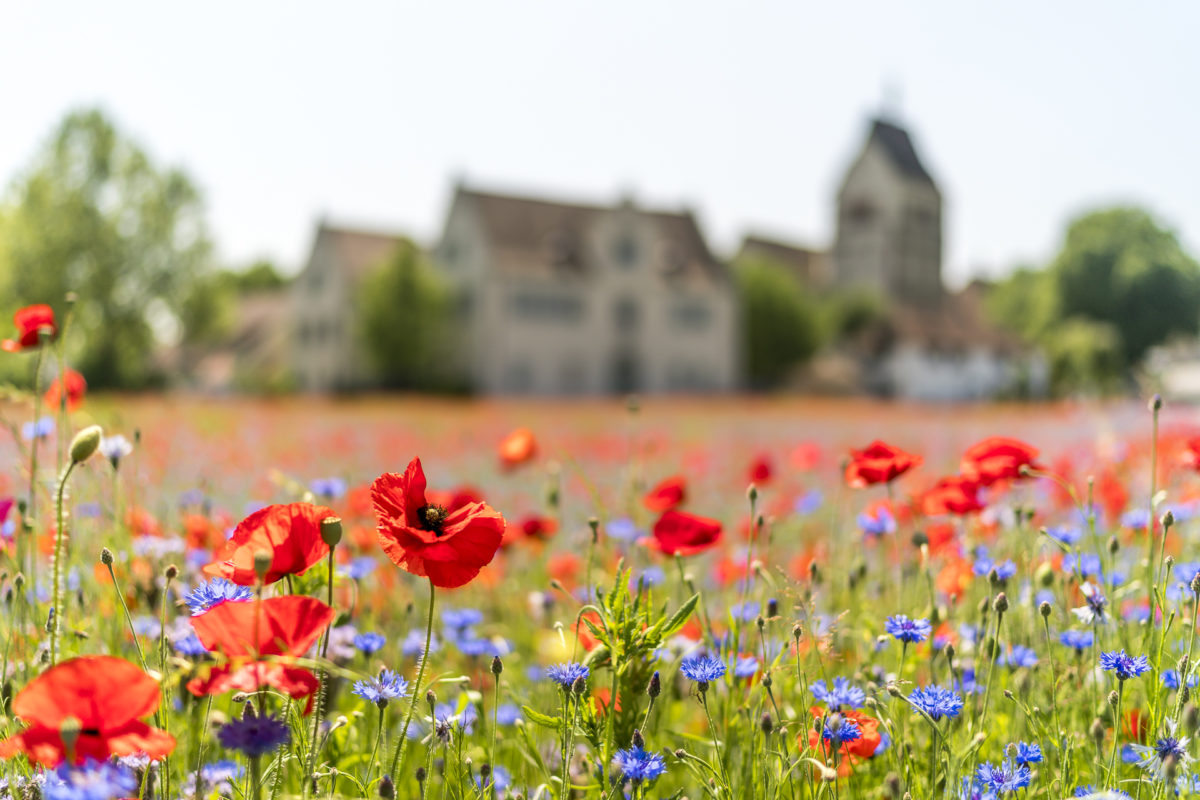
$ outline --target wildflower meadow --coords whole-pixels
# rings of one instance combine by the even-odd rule
[[[13,798],[435,798],[805,800],[816,798],[1166,798],[1199,794],[1196,613],[1200,589],[1200,416],[1152,398],[1146,406],[892,407],[858,401],[658,400],[578,404],[411,400],[242,400],[88,396],[86,379],[65,363],[62,328],[46,306],[20,311],[0,356],[27,361],[36,391],[9,393],[0,409],[0,599],[3,603],[0,795]]]

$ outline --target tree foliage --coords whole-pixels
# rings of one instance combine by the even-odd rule
[[[161,339],[179,334],[181,304],[194,281],[206,271],[211,250],[199,193],[188,177],[178,169],[160,168],[98,110],[70,113],[37,156],[28,172],[16,182],[0,213],[0,285],[6,313],[28,303],[47,302],[61,314],[69,291],[79,296],[72,315],[69,357],[93,387],[143,387],[158,379],[152,356]]]
[[[798,284],[782,267],[769,261],[753,259],[738,265],[736,269],[743,337],[745,372],[751,387],[768,388],[782,384],[796,367],[811,357],[820,345],[820,328],[815,310]]]
[[[1147,211],[1133,208],[1113,208],[1082,215],[1069,225],[1062,248],[1046,269],[1020,268],[992,291],[986,304],[993,319],[1043,347],[1049,362],[1056,392],[1111,391],[1120,387],[1124,375],[1141,360],[1149,348],[1175,335],[1194,335],[1200,328],[1200,266],[1183,249],[1175,235],[1160,225]]]
[[[454,344],[457,340],[451,321],[453,298],[451,293],[424,259],[418,247],[410,241],[403,240],[389,259],[362,282],[358,303],[361,341],[383,384],[388,387],[411,390],[444,390],[454,385]]]

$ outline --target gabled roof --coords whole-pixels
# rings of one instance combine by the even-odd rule
[[[363,277],[390,257],[405,237],[399,234],[337,226],[328,223],[323,220],[318,224],[317,237],[317,244],[324,243],[334,252],[333,260],[348,277],[355,279]]]
[[[881,119],[874,119],[869,141],[878,143],[894,165],[904,174],[910,177],[933,184],[933,180],[920,161],[907,131],[899,126]]]
[[[666,277],[673,279],[699,279],[724,280],[728,278],[726,268],[711,254],[692,212],[642,209],[628,203],[610,206],[583,204],[487,192],[458,187],[455,201],[471,205],[480,219],[496,269],[504,273],[548,276],[576,273],[582,275],[595,268],[599,258],[592,250],[594,226],[607,216],[620,213],[629,213],[650,224],[655,232],[655,251],[649,254]]]
[[[777,263],[789,269],[799,281],[813,287],[821,286],[828,282],[830,269],[828,252],[782,241],[753,233],[744,236],[737,258],[752,257],[761,257]]]

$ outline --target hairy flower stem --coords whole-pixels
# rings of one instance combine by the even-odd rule
[[[429,656],[429,652],[432,636],[436,587],[430,579],[429,584],[429,606],[427,619],[425,643],[412,693],[409,707],[400,733],[400,737],[391,762],[389,774],[395,779],[397,768],[402,762],[408,739],[407,734],[416,706]]]
[[[320,722],[324,716],[326,699],[328,694],[328,673],[323,667],[318,673],[318,680],[319,684],[315,706],[313,712],[313,720],[310,747],[307,762],[307,774],[311,775],[315,773],[317,755],[320,748],[318,735]],[[333,606],[334,552],[335,547],[329,547],[326,603],[331,609]],[[330,625],[326,626],[321,638],[320,657],[323,663],[327,657],[332,625],[332,620]],[[305,793],[307,794],[308,782],[305,782]]]
[[[261,768],[259,756],[250,756],[249,762],[250,797],[254,800],[261,800],[262,794]]]
[[[54,618],[50,637],[50,665],[54,666],[57,662],[59,633],[62,623],[62,563],[65,556],[65,547],[66,541],[64,503],[67,482],[77,462],[70,461],[64,470],[59,480],[56,496],[56,528],[53,565],[53,591],[52,611]]]
[[[1119,736],[1121,720],[1121,708],[1123,697],[1123,691],[1124,681],[1118,678],[1117,701],[1115,707],[1113,739],[1108,769],[1104,785],[1105,790],[1109,789],[1114,785],[1115,765],[1119,742]]]
[[[572,698],[572,691],[570,687],[564,687],[564,719],[567,725],[564,738],[564,748],[562,756],[562,773],[561,778],[562,788],[560,797],[564,800],[570,797],[570,764],[574,747],[574,735],[579,709],[579,698]]]

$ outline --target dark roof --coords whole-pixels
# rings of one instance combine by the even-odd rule
[[[458,187],[456,201],[470,204],[478,212],[497,270],[509,273],[559,275],[568,270],[584,274],[595,266],[598,257],[589,247],[593,228],[605,215],[629,213],[651,223],[655,232],[655,251],[651,254],[665,276],[675,279],[726,279],[726,268],[711,254],[692,212],[642,209],[627,202],[610,206],[593,205],[487,192]]]
[[[908,132],[899,126],[877,118],[873,123],[870,139],[879,143],[897,168],[906,175],[932,184],[933,180],[922,164],[915,150]]]
[[[828,252],[785,242],[752,233],[743,238],[738,258],[752,257],[761,257],[777,263],[790,269],[798,280],[810,286],[822,286],[828,282],[830,269]]]
[[[357,280],[379,266],[393,254],[405,237],[398,234],[332,225],[322,220],[319,224],[317,233],[318,241],[324,239],[336,254],[333,258],[339,269],[343,271],[353,280]]]

